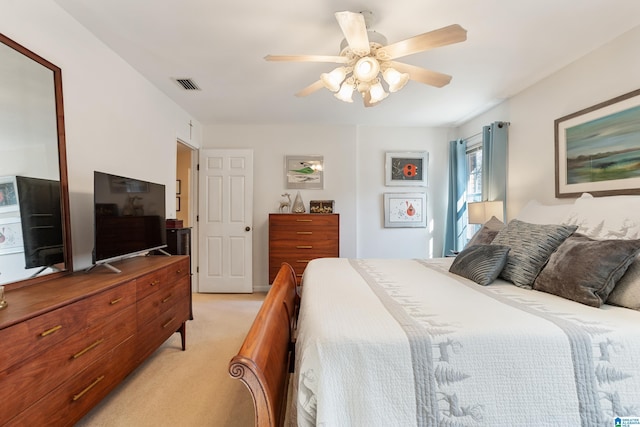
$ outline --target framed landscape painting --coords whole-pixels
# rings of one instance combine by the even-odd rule
[[[623,194],[640,194],[640,89],[555,120],[555,127],[556,197],[577,197],[586,192],[599,196]]]

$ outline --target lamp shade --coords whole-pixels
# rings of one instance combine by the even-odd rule
[[[353,102],[352,98],[352,94],[354,90],[354,84],[348,81],[344,81],[338,92],[334,94],[335,97],[345,102],[351,103]]]
[[[471,224],[483,224],[488,221],[494,216],[501,221],[504,221],[503,202],[501,201],[485,201],[481,202],[474,202],[468,203],[468,222]]]
[[[344,80],[346,76],[346,67],[339,67],[328,73],[322,73],[320,78],[325,87],[333,92],[337,92],[340,88],[341,84]]]
[[[405,73],[401,73],[393,68],[389,67],[383,73],[383,78],[387,83],[389,87],[389,92],[396,92],[404,87],[407,83],[409,79],[409,74]]]

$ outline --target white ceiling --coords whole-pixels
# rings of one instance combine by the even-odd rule
[[[254,0],[217,1],[207,0],[110,0],[106,1],[54,0],[64,9],[154,84],[203,124],[222,123],[304,123],[451,126],[464,122],[640,24],[640,0],[331,0],[321,1],[283,0],[262,1]],[[373,108],[365,108],[356,93],[353,104],[342,103],[325,88],[304,98],[294,97],[295,93],[318,79],[320,73],[332,70],[334,64],[266,62],[263,58],[266,54],[304,54],[337,55],[343,35],[333,15],[340,10],[360,11],[369,10],[375,14],[372,29],[386,36],[390,43],[456,23],[468,30],[467,41],[402,58],[404,62],[452,75],[452,82],[443,88],[436,88],[412,81]],[[185,91],[175,82],[174,78],[193,78],[202,91]]]

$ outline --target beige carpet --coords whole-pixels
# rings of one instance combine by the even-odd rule
[[[200,427],[210,426],[241,427],[254,425],[254,412],[250,395],[244,384],[228,376],[228,362],[237,352],[266,294],[193,294],[194,320],[187,322],[187,351],[181,351],[180,337],[177,333],[162,345],[154,354],[76,425],[83,427],[130,427],[161,426]]]

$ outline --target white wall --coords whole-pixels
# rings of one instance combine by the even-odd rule
[[[534,199],[547,204],[569,203],[571,199],[555,199],[554,120],[631,91],[640,88],[640,56],[637,49],[640,44],[640,27],[637,27],[504,102],[499,106],[459,127],[457,132],[460,138],[474,133],[484,124],[497,120],[511,121],[509,132],[508,195],[508,218],[513,218],[529,199]]]
[[[340,256],[345,257],[395,257],[422,258],[442,253],[442,233],[446,194],[447,129],[300,125],[211,125],[204,128],[203,148],[249,148],[254,150],[254,173],[253,260],[254,288],[266,286],[268,282],[268,214],[277,212],[281,193],[288,192],[295,198],[296,190],[286,190],[284,178],[284,155],[324,155],[325,186],[323,190],[302,190],[301,195],[307,208],[310,199],[335,199],[335,212],[340,213]],[[382,204],[384,192],[415,192],[417,187],[384,187],[385,151],[429,151],[429,188],[420,190],[427,191],[427,210],[429,229],[385,229]]]
[[[357,196],[357,228],[358,232],[357,249],[357,256],[361,258],[422,258],[442,256],[442,249],[446,206],[448,173],[447,169],[449,129],[413,127],[409,128],[385,127],[360,127],[357,140],[358,174],[357,186],[348,190],[354,191]],[[383,194],[399,192],[427,192],[427,228],[384,228]],[[399,151],[427,151],[429,155],[428,170],[428,187],[411,187],[385,186],[385,153]]]
[[[200,143],[201,127],[196,121],[103,44],[51,0],[3,0],[0,16],[0,27],[5,35],[60,67],[62,71],[70,201],[71,226],[74,266],[76,270],[90,266],[93,240],[93,171],[98,170],[165,184],[167,188],[167,215],[175,218],[175,197],[176,141],[181,138],[197,148]],[[195,123],[195,137],[189,140],[189,120]]]

